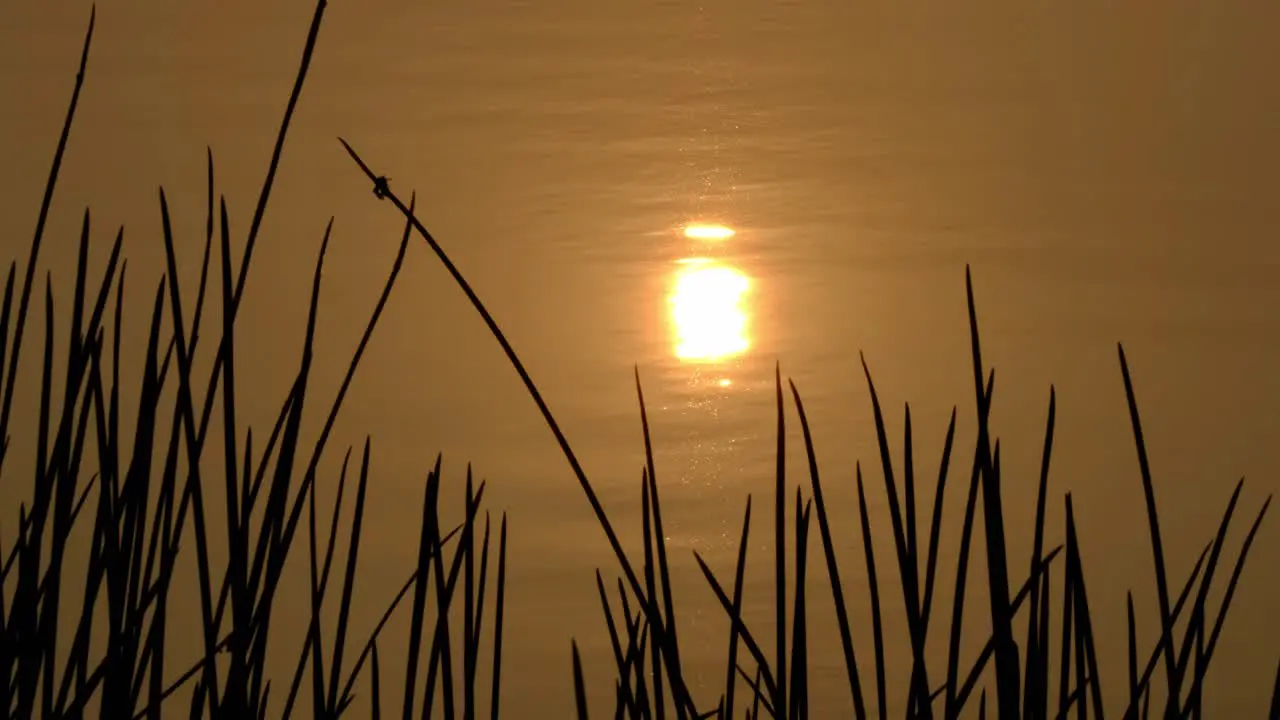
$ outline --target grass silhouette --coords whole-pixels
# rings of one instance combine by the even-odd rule
[[[345,450],[326,536],[316,495],[319,467],[344,399],[394,287],[414,233],[427,242],[494,335],[558,442],[617,559],[615,583],[597,569],[596,581],[615,670],[614,718],[798,717],[829,714],[809,692],[807,575],[825,570],[834,605],[844,669],[855,716],[887,718],[890,690],[905,692],[908,716],[956,718],[992,707],[999,718],[1102,717],[1203,717],[1204,682],[1245,563],[1271,498],[1261,504],[1231,562],[1225,547],[1244,483],[1236,485],[1214,535],[1181,585],[1167,573],[1155,490],[1133,384],[1123,347],[1118,350],[1145,498],[1161,631],[1153,647],[1139,650],[1132,593],[1128,601],[1127,699],[1123,707],[1104,707],[1090,604],[1070,493],[1064,499],[1065,539],[1052,547],[1045,534],[1057,395],[1050,389],[1031,549],[1010,548],[1005,539],[1000,443],[989,426],[996,374],[983,364],[973,284],[965,272],[978,429],[966,486],[956,575],[948,589],[938,570],[943,503],[951,472],[957,416],[953,410],[938,464],[932,515],[921,518],[909,405],[898,464],[871,372],[864,358],[907,631],[906,638],[887,638],[882,606],[898,589],[881,585],[861,465],[854,472],[870,607],[871,655],[855,641],[848,600],[855,591],[841,575],[814,444],[800,391],[776,369],[777,465],[773,489],[773,627],[749,627],[742,614],[753,503],[747,496],[736,563],[729,584],[697,553],[694,558],[729,622],[723,686],[714,697],[694,697],[682,671],[677,614],[648,417],[637,369],[636,388],[646,456],[640,483],[643,556],[630,556],[558,422],[500,327],[408,203],[344,140],[346,151],[405,222],[396,258],[314,443],[301,441],[302,413],[316,404],[311,369],[329,228],[319,242],[302,355],[265,442],[236,421],[236,321],[259,231],[327,6],[319,1],[240,258],[233,258],[226,200],[215,196],[214,163],[209,155],[204,249],[195,307],[184,311],[168,201],[158,195],[167,269],[154,288],[139,391],[122,399],[122,329],[127,265],[117,231],[106,270],[93,289],[87,274],[90,214],[84,213],[71,311],[56,313],[52,278],[46,278],[40,395],[30,492],[17,511],[17,532],[0,538],[0,706],[6,716],[155,718],[185,710],[192,718],[288,717],[307,705],[314,716],[383,715],[383,673],[404,668],[400,714],[468,718],[500,712],[508,520],[482,513],[485,488],[467,473],[461,519],[445,520],[440,457],[425,478],[416,562],[368,637],[350,638],[364,510],[372,467],[372,441]],[[16,483],[8,457],[13,401],[44,231],[87,66],[93,31],[92,13],[72,94],[21,282],[11,261],[0,312],[0,365],[4,381],[0,419],[0,475]],[[268,677],[267,655],[286,558],[305,553],[309,580],[308,626],[291,677]],[[179,562],[195,564],[201,654],[177,674],[168,673],[177,613],[171,595]],[[976,551],[987,569],[989,635],[975,660],[962,663],[960,649],[971,556]],[[786,477],[787,394],[801,425],[809,478],[799,483]],[[408,614],[408,646],[403,658],[379,656],[379,635],[396,612]],[[911,671],[905,688],[889,688],[885,645],[897,641],[912,649]],[[589,715],[580,654],[573,641],[569,666],[578,717]],[[945,667],[931,666],[924,653],[931,628],[948,640]],[[950,594],[950,626],[930,628],[934,608]],[[810,533],[815,515],[822,563],[809,568]],[[196,357],[214,347],[209,377],[196,377]],[[214,567],[214,541],[225,537],[225,567]],[[132,428],[121,423],[121,405],[139,408]],[[220,455],[223,470],[209,474],[201,460]],[[344,517],[348,477],[355,479],[353,506]],[[1280,672],[1269,714],[1280,718]],[[345,567],[334,569],[340,534],[345,541]],[[220,418],[222,449],[207,435]],[[357,700],[356,684],[367,680],[368,698]],[[67,369],[58,389],[55,354]],[[63,592],[73,576],[84,594]],[[1211,609],[1208,595],[1221,588],[1221,601]]]

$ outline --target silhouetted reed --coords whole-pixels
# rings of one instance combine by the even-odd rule
[[[550,427],[617,558],[616,583],[597,569],[596,582],[616,673],[613,716],[632,718],[759,717],[796,718],[830,713],[810,691],[808,575],[824,567],[834,603],[844,670],[855,716],[887,718],[891,693],[903,693],[907,716],[956,718],[973,708],[983,718],[990,700],[999,718],[1149,716],[1153,705],[1167,717],[1202,717],[1204,682],[1243,568],[1271,498],[1263,502],[1238,548],[1227,582],[1214,585],[1243,483],[1236,485],[1214,536],[1180,586],[1167,572],[1154,485],[1127,359],[1119,350],[1153,549],[1160,634],[1152,648],[1139,650],[1133,597],[1128,598],[1127,702],[1105,709],[1084,567],[1070,493],[1064,497],[1065,539],[1051,548],[1045,534],[1057,396],[1050,388],[1032,545],[1019,559],[1005,540],[1000,443],[989,426],[996,374],[982,362],[973,285],[965,272],[978,429],[966,487],[949,627],[930,626],[937,602],[947,601],[938,569],[943,505],[951,469],[957,418],[953,408],[938,466],[925,538],[909,405],[898,465],[869,365],[862,361],[873,411],[892,542],[912,659],[906,687],[889,688],[883,603],[898,590],[883,584],[860,463],[853,474],[870,605],[871,654],[856,641],[847,602],[853,591],[842,576],[815,447],[800,391],[786,384],[803,433],[808,483],[787,479],[786,404],[780,367],[775,373],[777,460],[774,488],[772,627],[750,627],[741,612],[753,502],[748,495],[731,585],[695,552],[695,560],[729,621],[723,689],[714,697],[694,698],[683,675],[675,599],[648,416],[637,369],[636,384],[645,457],[640,486],[643,556],[629,556],[563,431],[496,321],[408,204],[343,141],[351,157],[406,221],[395,260],[314,443],[303,444],[301,426],[309,402],[321,280],[332,220],[319,244],[301,358],[265,441],[255,439],[237,411],[235,323],[288,129],[304,83],[327,3],[320,0],[236,271],[226,197],[216,197],[213,158],[208,158],[205,236],[195,307],[185,312],[168,201],[158,194],[167,270],[155,285],[141,376],[131,397],[121,362],[126,269],[120,229],[96,290],[87,275],[91,217],[85,210],[71,310],[56,314],[52,277],[45,278],[42,368],[31,491],[17,510],[17,531],[0,538],[0,703],[6,716],[156,718],[177,712],[179,690],[192,717],[250,717],[383,713],[383,671],[404,665],[402,715],[475,718],[482,705],[499,715],[508,521],[501,517],[493,562],[491,517],[481,513],[485,488],[467,473],[460,521],[442,517],[440,457],[426,475],[416,562],[367,638],[349,637],[373,447],[367,437],[355,463],[346,448],[325,535],[317,498],[320,463],[344,399],[396,282],[414,232],[428,243],[493,333]],[[12,261],[0,310],[0,364],[4,381],[0,420],[0,471],[10,483],[9,423],[43,234],[86,68],[93,31],[92,14],[69,109],[58,144],[21,285]],[[290,677],[268,677],[267,654],[285,562],[305,521],[310,611],[304,640]],[[195,563],[201,653],[174,676],[166,675],[175,623],[171,584],[179,561]],[[975,660],[959,657],[975,530],[981,531],[990,631]],[[407,651],[391,665],[379,653],[379,637],[392,615],[408,605]],[[589,714],[580,652],[570,643],[575,711]],[[930,666],[925,653],[930,629],[947,636],[947,664]],[[809,537],[815,515],[823,563],[811,569]],[[197,352],[215,348],[208,378],[195,377]],[[205,447],[216,412],[222,423],[222,449]],[[132,428],[120,421],[124,402],[139,408]],[[215,540],[225,538],[225,567],[215,567]],[[367,704],[353,710],[357,682],[368,688]],[[71,576],[84,583],[79,598],[62,591]],[[345,537],[346,566],[334,569],[340,535]],[[1269,716],[1280,717],[1280,673]],[[55,356],[66,368],[60,393],[56,387]],[[211,474],[202,462],[212,452],[222,468]],[[344,516],[350,477],[356,478],[351,510]],[[199,341],[215,321],[217,343]],[[1221,586],[1219,606],[1210,608],[1209,594]]]

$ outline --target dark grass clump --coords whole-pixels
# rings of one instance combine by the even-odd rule
[[[95,288],[87,273],[91,215],[85,210],[71,311],[55,312],[54,283],[46,277],[39,417],[35,421],[35,467],[27,500],[17,508],[17,529],[0,550],[0,707],[5,717],[158,717],[172,714],[180,690],[192,717],[287,717],[305,701],[316,717],[337,717],[352,706],[358,678],[370,684],[369,713],[380,715],[379,633],[408,596],[411,619],[403,711],[474,717],[481,703],[498,709],[498,673],[481,673],[482,663],[500,666],[508,522],[502,516],[493,563],[489,513],[480,514],[485,484],[473,485],[469,470],[461,524],[447,523],[440,505],[441,459],[426,476],[417,564],[368,638],[351,638],[349,629],[372,454],[367,439],[354,467],[349,447],[341,465],[327,537],[321,533],[315,492],[328,439],[359,364],[397,279],[411,234],[406,227],[395,262],[334,397],[317,401],[310,380],[324,260],[333,221],[320,241],[301,358],[265,443],[237,419],[235,321],[285,139],[304,83],[326,6],[318,3],[296,80],[240,258],[234,258],[226,197],[214,203],[214,164],[209,156],[204,250],[194,309],[184,311],[170,213],[163,188],[158,197],[167,271],[155,284],[143,367],[123,367],[120,358],[126,279],[122,230],[116,232],[107,269]],[[86,70],[94,27],[92,14],[68,113],[59,141],[21,286],[11,263],[0,318],[0,367],[6,368],[0,417],[3,482],[15,483],[7,439],[39,253],[63,155]],[[297,552],[304,512],[310,573],[310,621],[292,678],[268,678],[266,657],[285,559]],[[195,565],[198,618],[182,615],[173,599],[173,578],[180,559]],[[196,627],[204,652],[175,660],[188,670],[170,677],[173,635]],[[309,446],[300,440],[303,418],[319,401],[325,418],[318,439]],[[199,351],[214,352],[210,376],[198,379],[192,368]],[[67,368],[60,394],[55,391],[55,352]],[[346,534],[346,566],[334,572],[335,550]],[[122,425],[121,404],[137,407],[136,424]],[[354,505],[344,514],[348,477],[355,478]],[[203,460],[212,453],[224,469],[210,475]],[[63,593],[64,582],[74,577],[84,595]],[[337,624],[326,626],[323,612],[336,604]],[[222,448],[207,434],[221,421]]]
[[[892,549],[901,588],[887,586],[876,558],[861,465],[853,472],[870,605],[870,653],[847,609],[852,590],[842,576],[830,527],[847,509],[829,507],[800,391],[787,384],[803,433],[808,483],[786,478],[786,401],[780,368],[776,374],[777,466],[773,502],[772,626],[750,628],[741,613],[753,498],[748,497],[731,585],[695,554],[695,559],[729,620],[723,688],[710,697],[693,697],[683,673],[679,625],[648,418],[637,371],[636,382],[645,459],[641,474],[642,552],[630,556],[544,398],[489,312],[414,211],[344,141],[343,145],[375,187],[406,219],[396,258],[336,393],[322,402],[323,424],[314,443],[301,440],[308,404],[323,266],[333,221],[320,241],[301,356],[265,442],[237,414],[235,322],[288,130],[304,84],[327,3],[317,3],[296,79],[239,258],[233,258],[229,205],[216,191],[213,160],[209,157],[204,247],[194,308],[185,312],[169,208],[163,189],[158,204],[167,271],[155,281],[142,368],[121,367],[126,277],[122,230],[116,232],[102,278],[86,277],[92,225],[85,210],[69,313],[46,275],[39,414],[34,420],[32,484],[0,549],[0,707],[6,717],[229,717],[382,715],[384,702],[396,702],[403,716],[474,718],[482,708],[499,715],[506,575],[507,517],[494,529],[482,502],[486,486],[467,471],[461,520],[445,520],[440,498],[444,480],[439,456],[425,476],[417,560],[367,638],[350,636],[365,505],[373,469],[372,442],[344,450],[326,535],[316,496],[328,439],[416,232],[431,247],[501,345],[556,438],[616,557],[618,577],[595,576],[615,670],[614,718],[792,717],[830,714],[809,691],[810,574],[827,572],[854,716],[887,718],[890,703],[903,703],[910,718],[986,716],[988,704],[999,718],[1098,717],[1203,717],[1205,679],[1249,551],[1271,499],[1264,500],[1237,549],[1225,582],[1213,583],[1229,560],[1225,545],[1243,486],[1239,483],[1189,577],[1170,579],[1136,397],[1124,352],[1118,353],[1131,415],[1155,567],[1159,637],[1140,651],[1132,594],[1128,603],[1127,699],[1122,707],[1105,708],[1086,579],[1070,493],[1064,497],[1065,537],[1056,545],[1044,536],[1057,397],[1050,388],[1032,548],[1010,548],[1005,541],[1000,442],[988,425],[996,375],[982,361],[973,288],[966,275],[978,431],[969,471],[955,577],[948,593],[938,572],[939,544],[957,420],[954,409],[936,468],[933,513],[918,517],[919,471],[913,440],[909,405],[898,460],[869,367],[863,362],[875,422]],[[8,450],[14,396],[44,230],[89,58],[93,15],[21,282],[12,261],[0,307],[0,478],[19,483]],[[267,656],[286,559],[307,557],[309,612],[305,637],[289,676],[268,678]],[[985,559],[989,630],[977,658],[962,661],[960,653],[971,551]],[[402,657],[379,656],[379,637],[396,611],[408,613],[408,648]],[[185,617],[172,594],[180,563],[194,566],[198,618]],[[888,688],[885,647],[894,641],[912,650],[906,687]],[[886,638],[883,603],[900,592],[907,619],[907,637]],[[577,642],[570,644],[576,713],[589,715]],[[194,626],[201,652],[174,660],[173,635]],[[925,653],[931,628],[947,640],[946,665],[931,665]],[[383,671],[403,665],[403,698],[383,697]],[[937,604],[951,601],[951,626],[930,628]],[[138,410],[133,425],[121,423],[121,405]],[[1280,719],[1280,675],[1269,715]],[[207,378],[193,370],[205,356],[213,362]],[[335,569],[340,535],[345,539],[345,565]],[[306,551],[296,540],[305,521]]]

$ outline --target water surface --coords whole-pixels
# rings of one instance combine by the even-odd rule
[[[998,368],[995,421],[1002,440],[1012,541],[1026,540],[1050,382],[1059,397],[1051,533],[1061,534],[1061,494],[1074,493],[1105,673],[1123,673],[1124,590],[1135,587],[1140,608],[1155,608],[1148,542],[1114,344],[1123,339],[1135,373],[1175,578],[1188,569],[1241,474],[1250,508],[1278,487],[1280,247],[1277,243],[1280,90],[1267,69],[1280,67],[1280,5],[1250,0],[1205,3],[823,2],[378,2],[332,4],[279,176],[242,319],[242,341],[264,360],[243,372],[245,418],[268,424],[295,369],[311,267],[329,215],[336,228],[325,275],[319,382],[333,388],[393,258],[400,224],[389,204],[377,202],[334,138],[342,134],[405,196],[416,190],[421,216],[471,280],[526,361],[623,531],[638,540],[640,436],[633,372],[644,382],[693,678],[720,680],[724,631],[690,551],[728,573],[747,493],[755,495],[757,517],[748,612],[768,622],[767,509],[774,467],[774,365],[804,393],[852,588],[863,584],[852,485],[854,462],[863,461],[881,552],[890,538],[860,351],[865,351],[899,446],[903,401],[911,401],[919,466],[935,473],[948,414],[959,405],[959,447],[973,439],[973,408],[963,281],[966,262],[974,269],[986,360]],[[607,638],[594,594],[593,568],[615,571],[607,546],[550,435],[490,336],[424,246],[415,244],[336,438],[343,446],[373,435],[376,481],[358,609],[373,618],[411,566],[423,477],[439,451],[457,484],[468,461],[489,483],[489,503],[513,518],[507,709],[570,708],[569,636],[583,644],[598,700],[607,702]],[[246,228],[312,10],[308,2],[100,5],[93,57],[52,220],[46,257],[57,278],[69,283],[82,206],[93,205],[96,262],[102,263],[113,227],[125,224],[130,277],[143,289],[163,269],[155,186],[167,187],[193,279],[202,240],[205,145],[212,147],[236,234]],[[11,258],[23,258],[87,16],[88,3],[9,4],[0,28],[1,236]],[[1274,676],[1279,586],[1263,572],[1280,550],[1271,527],[1264,527],[1218,654],[1211,714],[1237,717],[1263,708]],[[837,648],[815,627],[812,688],[825,707],[846,708]],[[813,610],[828,624],[829,599],[817,584]],[[726,233],[684,232],[692,224],[730,228]],[[853,593],[853,612],[866,619],[866,597]],[[793,479],[805,468],[792,444]]]

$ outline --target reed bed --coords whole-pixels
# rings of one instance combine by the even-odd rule
[[[776,370],[777,467],[772,501],[773,611],[769,622],[751,627],[743,617],[744,583],[754,499],[746,497],[736,565],[717,571],[695,553],[695,560],[728,621],[722,686],[713,697],[695,697],[685,676],[657,471],[639,372],[635,380],[646,460],[640,481],[642,552],[630,555],[556,419],[498,324],[415,212],[345,139],[342,144],[375,190],[405,220],[398,253],[339,387],[317,401],[311,368],[329,229],[319,241],[302,354],[265,441],[238,422],[236,321],[284,144],[318,39],[327,3],[317,4],[296,78],[240,256],[235,258],[225,198],[216,191],[213,157],[209,156],[204,246],[194,308],[185,309],[168,201],[158,194],[167,271],[147,287],[152,306],[142,368],[121,366],[126,278],[122,230],[116,232],[103,276],[88,278],[91,215],[85,210],[70,310],[57,303],[51,276],[45,278],[39,417],[18,419],[12,411],[28,320],[39,322],[32,303],[44,231],[90,54],[93,15],[21,279],[12,260],[0,309],[0,477],[18,483],[9,454],[10,422],[35,427],[31,485],[0,547],[0,706],[6,716],[155,718],[185,712],[192,717],[382,716],[467,717],[500,715],[508,518],[484,511],[485,486],[466,474],[464,507],[446,520],[440,457],[425,477],[416,561],[367,637],[350,633],[366,498],[374,465],[371,439],[343,453],[326,535],[316,492],[331,432],[415,234],[430,246],[496,339],[550,428],[616,557],[616,566],[597,570],[596,584],[616,674],[612,707],[594,709],[619,718],[801,717],[830,715],[809,686],[810,576],[830,588],[849,695],[856,718],[887,717],[891,693],[905,698],[909,718],[996,716],[1001,718],[1204,716],[1204,685],[1234,595],[1271,497],[1253,511],[1243,538],[1226,548],[1244,486],[1239,483],[1188,577],[1170,577],[1136,395],[1123,347],[1119,351],[1151,543],[1160,636],[1140,649],[1132,593],[1129,597],[1125,703],[1104,707],[1088,588],[1070,493],[1061,499],[1066,536],[1056,545],[1045,534],[1057,396],[1050,389],[1031,548],[1012,548],[1006,542],[1000,442],[989,425],[996,373],[983,363],[972,282],[966,272],[977,438],[969,462],[955,578],[939,576],[942,509],[952,471],[957,415],[953,408],[932,489],[921,482],[908,405],[900,453],[896,455],[869,366],[862,361],[877,432],[879,482],[854,472],[866,584],[844,578],[830,527],[842,509],[828,506],[801,393]],[[270,677],[267,659],[286,557],[307,559],[309,617],[292,675]],[[180,562],[195,569],[201,654],[174,660],[171,642],[183,612],[171,598]],[[961,659],[964,611],[974,553],[986,569],[985,641],[976,659]],[[877,567],[866,484],[884,488],[895,568]],[[801,428],[809,478],[787,478],[788,398]],[[408,648],[402,657],[379,656],[379,635],[396,612],[408,616]],[[912,649],[909,682],[889,688],[885,647],[894,641]],[[579,718],[590,714],[576,641],[565,663]],[[887,638],[884,603],[901,601],[907,617],[906,638]],[[325,421],[315,442],[303,443],[302,417],[319,402]],[[948,641],[945,666],[928,663],[925,652],[931,630]],[[870,596],[870,623],[849,616],[849,598],[864,589]],[[383,697],[384,673],[403,671],[403,698]],[[950,602],[950,626],[931,621],[938,604]],[[1268,717],[1280,719],[1280,670]],[[922,493],[934,495],[931,516],[917,512]],[[131,426],[120,420],[125,404],[139,409]],[[882,584],[889,570],[902,579],[900,589]],[[869,624],[870,647],[853,639]],[[345,565],[334,568],[341,539]]]

